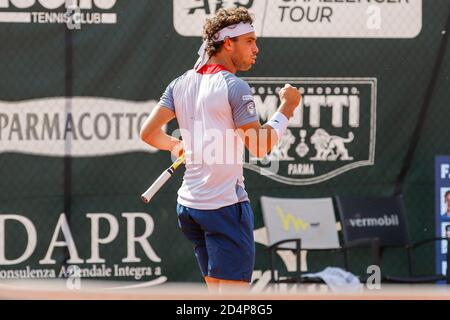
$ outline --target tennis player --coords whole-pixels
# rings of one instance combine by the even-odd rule
[[[267,123],[261,126],[256,110],[251,89],[247,83],[235,75],[237,71],[247,71],[255,64],[259,50],[256,44],[256,36],[251,15],[243,8],[220,10],[204,24],[203,43],[199,51],[200,56],[195,66],[169,84],[159,102],[140,130],[142,140],[158,149],[171,151],[176,157],[185,151],[186,169],[181,187],[178,192],[177,209],[179,226],[184,234],[194,245],[195,255],[209,290],[220,291],[229,285],[248,286],[251,281],[255,258],[255,248],[253,234],[253,214],[244,184],[242,158],[245,145],[254,156],[263,157],[276,145],[287,129],[289,119],[300,103],[301,95],[297,89],[287,83],[279,92],[281,103],[277,111]],[[176,116],[183,142],[164,133],[162,127]]]

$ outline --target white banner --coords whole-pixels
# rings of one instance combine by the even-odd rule
[[[83,25],[102,24],[117,24],[117,13],[113,12],[105,12],[105,10],[114,10],[117,0],[0,0],[0,23],[26,23],[49,24],[67,24],[70,29],[74,29],[73,25],[78,25],[77,30]]]
[[[0,101],[0,153],[11,152],[52,156],[92,156],[107,155],[137,151],[156,152],[156,150],[140,140],[139,132],[143,123],[158,102],[153,100],[142,102],[92,97],[78,97],[70,98],[57,97],[15,102]]]
[[[414,38],[420,33],[422,26],[422,0],[379,0],[375,1],[363,0],[242,0],[238,1],[224,0],[174,0],[174,27],[179,34],[185,36],[201,36],[205,20],[213,15],[217,9],[230,7],[236,5],[246,7],[255,17],[255,26],[258,37],[320,38]]]

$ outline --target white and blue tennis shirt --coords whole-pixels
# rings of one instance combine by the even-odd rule
[[[175,112],[185,147],[185,151],[187,159],[185,172],[182,185],[178,192],[178,203],[187,207],[203,210],[211,210],[248,200],[248,196],[245,190],[243,172],[243,155],[244,149],[243,142],[234,130],[246,124],[259,120],[256,111],[251,90],[247,83],[219,65],[206,65],[197,71],[190,70],[170,83],[160,100],[159,104]]]

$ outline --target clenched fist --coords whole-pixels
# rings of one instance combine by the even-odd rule
[[[289,118],[291,117],[295,109],[299,106],[301,98],[301,95],[299,90],[289,84],[285,84],[285,86],[280,90],[279,95],[281,102],[280,110],[279,111],[283,113]]]

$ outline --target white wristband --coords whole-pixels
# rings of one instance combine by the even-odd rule
[[[278,138],[279,142],[281,138],[285,133],[286,132],[289,120],[283,113],[279,112],[275,112],[271,119],[266,123],[270,126],[276,131]]]

